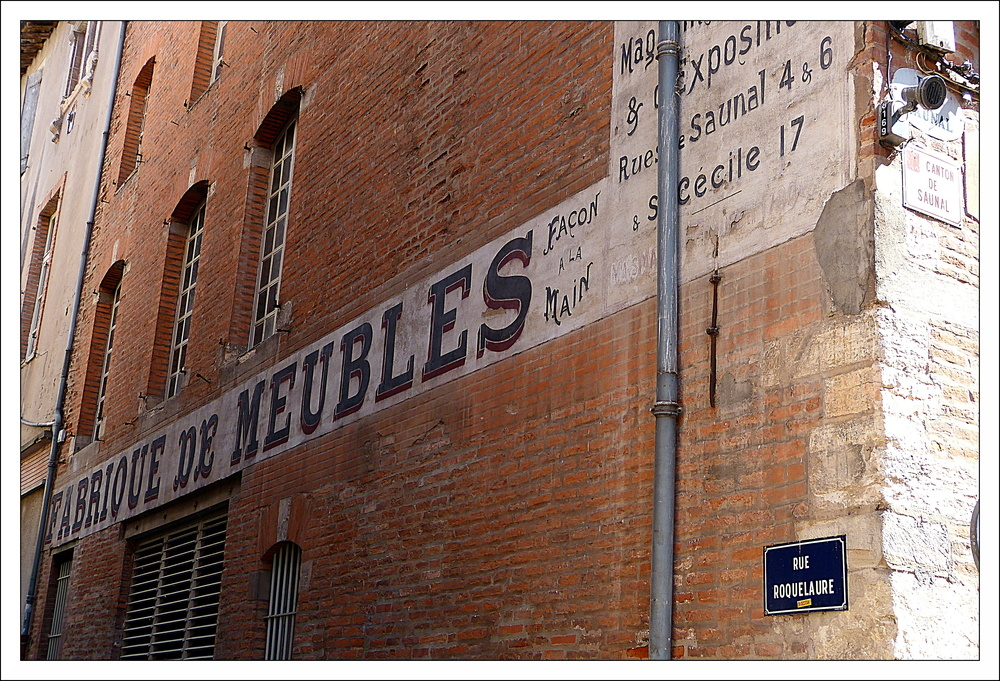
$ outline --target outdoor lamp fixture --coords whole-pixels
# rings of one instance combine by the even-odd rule
[[[934,111],[942,107],[947,99],[947,87],[944,78],[935,74],[921,76],[917,85],[904,88],[898,92],[903,101],[903,106],[893,111],[894,105],[898,105],[898,100],[892,99],[879,105],[879,139],[881,144],[890,148],[898,146],[908,138],[892,129],[902,116],[919,108]]]

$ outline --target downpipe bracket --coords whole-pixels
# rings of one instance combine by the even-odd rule
[[[680,45],[678,41],[665,39],[658,42],[656,48],[656,58],[658,59],[662,56],[680,55]]]
[[[656,401],[649,411],[656,417],[669,417],[678,418],[683,414],[683,409],[679,403],[670,401]]]

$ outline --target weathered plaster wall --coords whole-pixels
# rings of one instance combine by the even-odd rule
[[[970,518],[979,493],[978,455],[979,349],[979,224],[968,206],[962,226],[952,226],[902,206],[902,154],[876,172],[877,189],[875,215],[877,292],[880,303],[875,317],[881,354],[881,395],[886,441],[879,453],[884,503],[882,548],[898,630],[894,642],[894,657],[906,659],[966,659],[979,657],[979,579],[970,548]],[[961,140],[949,144],[923,137],[909,142],[945,154],[961,165],[965,160]],[[974,132],[977,122],[970,115],[967,125]]]

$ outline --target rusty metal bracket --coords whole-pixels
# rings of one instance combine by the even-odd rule
[[[719,334],[718,321],[718,285],[722,278],[718,270],[715,270],[708,281],[713,285],[713,302],[711,326],[705,330],[710,338],[710,362],[709,395],[710,405],[713,409],[716,405],[717,367],[717,339]]]

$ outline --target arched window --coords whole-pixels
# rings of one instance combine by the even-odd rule
[[[192,185],[183,195],[166,221],[166,250],[158,305],[153,348],[149,364],[149,372],[146,394],[154,399],[174,397],[188,384],[189,342],[194,311],[195,294],[201,260],[202,244],[205,228],[209,182],[202,180]]]
[[[60,660],[61,644],[65,621],[65,607],[67,602],[72,563],[72,549],[60,554],[53,559],[53,574],[54,580],[51,590],[51,616],[48,630],[46,660]]]
[[[184,258],[171,345],[167,390],[166,396],[171,397],[179,392],[186,369],[187,348],[201,251],[201,246],[205,215],[204,201],[195,211],[188,225],[184,253]]]
[[[210,85],[218,79],[221,73],[223,64],[223,53],[226,32],[228,21],[201,21],[195,65],[189,102],[193,104],[206,92]]]
[[[273,555],[272,562],[268,613],[266,617],[267,627],[265,654],[265,660],[287,660],[291,658],[294,628],[298,603],[298,593],[301,559],[301,549],[293,542],[282,542]]]
[[[268,186],[268,191],[255,298],[251,347],[274,333],[280,301],[279,292],[292,178],[296,129],[296,118],[287,123],[274,144]]]
[[[70,62],[67,75],[67,80],[64,92],[64,97],[68,97],[74,90],[79,82],[87,73],[92,54],[96,51],[101,22],[93,21],[80,21],[75,25],[70,38],[71,43]]]
[[[135,171],[142,158],[142,138],[148,98],[156,59],[151,57],[141,69],[132,86],[129,97],[128,117],[126,123],[125,136],[117,182],[119,186]]]
[[[118,319],[124,261],[119,261],[109,269],[100,283],[88,357],[79,422],[77,426],[78,446],[83,446],[91,441],[100,439],[105,431],[107,414],[106,401],[108,393],[115,329]]]
[[[254,136],[254,142],[258,149],[268,149],[266,166],[255,165],[251,168],[250,185],[251,202],[247,227],[259,229],[259,247],[251,310],[249,347],[253,347],[274,334],[282,301],[280,294],[281,275],[285,252],[285,239],[289,216],[296,141],[298,136],[298,111],[303,89],[296,87],[282,95],[264,118]]]
[[[55,196],[47,202],[40,214],[36,225],[34,241],[21,307],[22,335],[21,341],[22,359],[26,361],[34,357],[38,343],[38,336],[47,288],[48,276],[51,268],[52,252],[58,220],[60,197],[58,191]]]
[[[100,381],[95,416],[93,440],[100,440],[105,428],[106,411],[105,411],[107,391],[114,340],[115,330],[117,323],[121,291],[121,285],[120,280],[112,294],[108,315],[107,339],[100,367]]]

